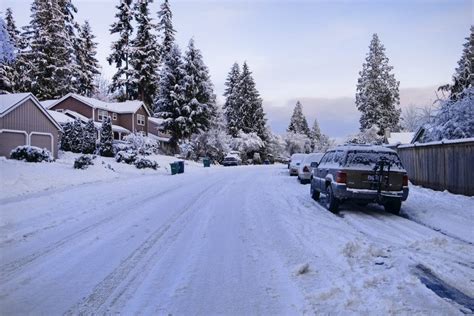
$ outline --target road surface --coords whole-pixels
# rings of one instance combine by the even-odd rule
[[[260,166],[256,167],[211,168],[176,176],[148,176],[75,186],[2,201],[0,229],[0,309],[2,314],[145,314],[225,314],[229,315],[258,314],[304,314],[346,312],[381,314],[392,313],[421,313],[462,314],[474,309],[474,246],[468,241],[453,237],[406,218],[385,213],[379,206],[360,208],[351,205],[343,206],[340,216],[331,214],[309,197],[309,186],[299,185],[283,166]]]

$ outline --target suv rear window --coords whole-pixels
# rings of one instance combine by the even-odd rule
[[[346,159],[345,166],[355,166],[359,165],[366,166],[375,166],[376,163],[382,159],[384,159],[391,163],[391,168],[396,168],[403,169],[403,166],[397,154],[392,152],[387,152],[365,151],[348,151]]]

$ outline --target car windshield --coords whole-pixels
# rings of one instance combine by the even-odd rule
[[[395,168],[403,169],[402,164],[397,154],[393,152],[388,152],[366,151],[348,151],[346,159],[345,166],[369,166],[373,167],[378,162],[382,160],[387,161],[390,165],[392,169]]]
[[[318,153],[316,154],[311,154],[306,156],[304,160],[305,163],[312,164],[310,163],[315,162],[319,163],[323,155],[324,154]]]

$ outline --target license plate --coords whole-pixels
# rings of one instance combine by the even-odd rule
[[[378,182],[380,178],[380,176],[378,175],[368,175],[368,181],[376,181]]]

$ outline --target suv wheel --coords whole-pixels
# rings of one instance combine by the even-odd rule
[[[320,198],[320,192],[316,190],[313,189],[311,185],[310,189],[310,193],[313,200],[318,201]]]
[[[400,214],[401,204],[401,200],[389,200],[391,201],[387,201],[384,205],[384,207],[386,211],[396,215],[398,215]]]
[[[333,193],[332,186],[330,185],[329,184],[326,190],[326,208],[333,213],[337,213],[339,205],[339,200],[336,198],[335,197]]]

